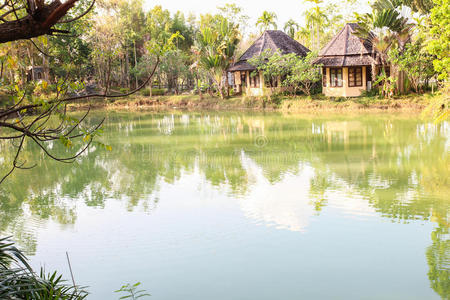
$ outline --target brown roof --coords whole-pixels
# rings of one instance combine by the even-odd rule
[[[304,57],[311,51],[305,47],[301,44],[293,39],[281,30],[267,30],[248,48],[240,58],[238,62],[233,65],[228,71],[237,71],[252,70],[257,69],[251,65],[246,61],[255,56],[261,55],[265,50],[269,49],[275,52],[275,51],[279,50],[282,54],[295,53],[300,56]]]
[[[377,62],[373,57],[373,53],[372,44],[367,40],[362,41],[360,38],[353,34],[358,26],[356,23],[347,23],[344,27],[319,53],[319,58],[314,62],[326,66],[345,66],[366,65],[370,65]]]
[[[315,60],[314,64],[321,64],[324,66],[363,66],[367,65],[378,64],[378,62],[370,55],[366,54],[364,55],[358,55],[336,56],[322,56]]]

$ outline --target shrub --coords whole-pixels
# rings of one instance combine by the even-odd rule
[[[120,88],[120,92],[121,94],[125,94],[129,92],[131,90],[128,88]]]
[[[373,88],[370,90],[366,90],[361,93],[361,96],[364,97],[378,97],[379,95],[379,90],[377,88]]]
[[[24,254],[13,245],[8,238],[0,238],[0,276],[1,280],[0,291],[0,299],[56,299],[79,300],[85,299],[88,295],[84,288],[76,287],[64,281],[56,272],[47,274],[41,268],[41,272],[37,274],[31,269]]]
[[[348,100],[346,97],[335,97],[337,98],[332,98],[333,101],[338,102],[344,102]]]
[[[160,96],[165,94],[166,90],[164,89],[159,89],[153,88],[152,91],[152,96]],[[142,89],[141,92],[142,95],[148,97],[150,96],[150,89],[148,88],[144,88],[146,89]]]
[[[152,89],[152,95],[157,96],[164,95],[165,93],[165,89],[154,89],[156,88]]]

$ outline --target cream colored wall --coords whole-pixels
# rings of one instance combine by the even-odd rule
[[[348,87],[348,67],[343,67],[343,73],[342,71],[343,79],[343,87],[330,87],[330,68],[326,68],[326,82],[327,86],[323,88],[323,92],[326,96],[333,97],[356,97],[360,96],[362,92],[366,90],[367,86],[366,73],[366,68],[364,65],[362,68],[362,87]]]

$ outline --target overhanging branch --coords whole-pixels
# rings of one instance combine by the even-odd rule
[[[62,4],[59,0],[55,0],[49,4],[44,4],[33,7],[33,9],[28,8],[28,15],[22,18],[0,24],[0,43],[3,43],[17,40],[34,38],[43,35],[51,34],[55,30],[51,28],[62,19],[67,14],[68,10],[72,8],[78,0],[68,0]]]

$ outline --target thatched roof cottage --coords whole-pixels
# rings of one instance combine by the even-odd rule
[[[319,56],[315,63],[323,65],[323,92],[326,96],[337,97],[351,97],[360,96],[362,92],[371,88],[372,84],[372,65],[378,65],[373,47],[369,41],[363,41],[358,37],[354,33],[358,25],[354,23],[349,23],[319,52]]]
[[[246,94],[252,96],[262,96],[264,93],[264,78],[262,73],[260,71],[259,76],[250,76],[251,73],[257,69],[248,63],[248,60],[253,57],[261,55],[265,50],[269,49],[274,52],[279,51],[283,54],[294,53],[302,57],[304,57],[311,51],[293,39],[282,31],[278,30],[267,30],[248,48],[240,58],[228,71],[233,74],[235,91],[239,93],[245,91]],[[277,86],[281,86],[280,81]]]

